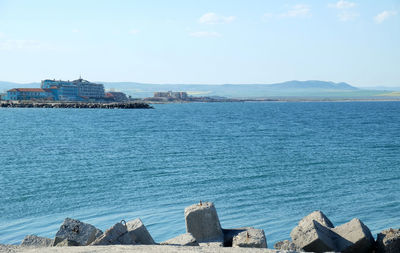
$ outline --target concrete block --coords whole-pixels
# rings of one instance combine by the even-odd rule
[[[321,225],[318,221],[310,220],[310,223],[303,222],[293,229],[290,235],[294,244],[299,248],[309,252],[320,252],[335,251],[336,247],[335,242],[340,239],[338,235],[330,230],[328,227]]]
[[[223,246],[226,247],[232,247],[233,238],[240,233],[247,230],[248,229],[252,228],[250,227],[244,227],[242,228],[224,229],[222,229],[222,230],[224,237],[224,241]]]
[[[166,241],[159,243],[162,245],[168,245],[185,246],[199,246],[199,244],[193,236],[189,233],[185,233],[173,238]]]
[[[374,244],[374,239],[368,227],[359,220],[355,218],[349,222],[336,227],[331,230],[339,235],[342,238],[336,241],[337,246],[336,250],[341,252],[350,253],[355,252],[364,253],[372,252]]]
[[[94,241],[98,236],[102,234],[102,231],[98,229],[92,225],[70,218],[66,218],[60,228],[56,234],[54,241],[54,246],[55,246],[62,241],[66,239],[76,242],[79,246],[84,246],[88,245]]]
[[[130,237],[130,240],[134,241],[135,244],[150,245],[156,244],[155,243],[152,237],[143,223],[138,217],[137,219],[129,221],[126,224],[127,229],[127,233],[126,237]]]
[[[261,229],[255,229],[251,228],[244,231],[233,237],[232,247],[239,247],[258,248],[267,248],[267,243],[264,231]]]
[[[195,204],[186,208],[184,213],[185,215],[186,231],[194,236],[199,243],[202,242],[219,241],[223,242],[223,237],[224,237],[218,216],[214,204],[211,202],[200,202],[199,204]]]
[[[288,240],[283,240],[285,241],[280,241],[274,244],[274,248],[278,250],[294,251],[298,252],[302,252],[303,250],[295,245],[294,243]]]
[[[22,246],[26,246],[43,247],[48,247],[52,246],[54,242],[53,240],[49,238],[41,237],[34,235],[27,235],[23,240],[20,245]]]
[[[390,228],[392,229],[385,230],[378,234],[376,243],[377,245],[377,252],[380,253],[400,253],[400,229],[396,229]]]
[[[305,217],[301,220],[299,222],[298,226],[302,227],[306,227],[312,223],[312,221],[316,221],[320,223],[322,225],[329,228],[333,228],[334,226],[333,224],[322,211],[321,211],[318,210],[311,213]]]
[[[126,226],[120,223],[117,223],[103,233],[100,237],[95,240],[91,245],[109,245],[122,244],[120,239],[125,240],[127,239],[125,238],[119,238],[128,232]],[[129,241],[125,241],[124,240],[125,244],[129,244]]]

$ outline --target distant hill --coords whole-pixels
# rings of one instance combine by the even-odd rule
[[[279,89],[314,89],[335,90],[357,90],[359,89],[355,87],[348,84],[344,82],[338,83],[322,81],[315,80],[305,81],[299,81],[293,80],[295,81],[289,81],[281,83],[273,84],[269,85],[270,88]]]
[[[365,98],[381,96],[388,96],[385,94],[393,94],[389,88],[384,90],[380,89],[360,89],[343,82],[337,83],[333,82],[313,80],[305,81],[289,81],[280,83],[268,84],[218,84],[214,85],[200,84],[159,84],[128,82],[104,82],[92,80],[97,83],[103,83],[107,90],[112,90],[121,91],[133,97],[139,98],[152,97],[154,92],[159,91],[186,91],[189,95],[196,96],[217,96],[231,98],[257,98],[280,97],[313,97],[336,98]],[[0,81],[0,93],[12,88],[25,87],[29,88],[34,87],[40,87],[40,83],[32,83],[24,84]]]
[[[108,83],[104,83],[106,87],[124,91],[134,97],[146,97],[153,96],[153,92],[158,91],[185,91],[194,96],[220,96],[232,98],[247,98],[279,96],[347,96],[348,93],[352,91],[358,91],[359,89],[346,83],[338,83],[322,81],[288,81],[288,82],[269,84],[222,84],[216,85],[194,84],[156,84],[134,83],[124,82],[126,83],[116,83],[112,82]],[[373,93],[373,91],[369,91],[368,94]]]

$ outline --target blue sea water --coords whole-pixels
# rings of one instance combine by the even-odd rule
[[[92,224],[104,230],[122,219],[141,218],[157,243],[185,232],[184,208],[201,200],[215,203],[222,226],[226,228],[253,226],[265,230],[269,247],[279,240],[288,239],[291,230],[301,218],[314,210],[322,210],[336,226],[358,217],[372,230],[373,234],[390,227],[400,227],[400,102],[330,102],[294,103],[259,102],[255,103],[200,103],[155,105],[155,110],[53,109],[0,109],[0,243],[17,244],[28,234],[53,237],[65,217],[72,217]]]

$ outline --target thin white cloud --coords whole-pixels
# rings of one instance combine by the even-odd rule
[[[139,33],[141,31],[138,29],[132,29],[129,31],[129,35],[130,34],[134,35]]]
[[[190,36],[195,37],[221,37],[221,34],[217,32],[205,31],[196,31],[198,32],[193,32],[189,33]]]
[[[328,7],[333,8],[339,10],[339,12],[337,15],[338,19],[343,22],[350,21],[355,19],[359,16],[361,16],[356,12],[351,10],[356,6],[356,3],[343,0],[339,0],[339,1],[333,4],[329,4]]]
[[[5,36],[5,34],[4,33],[0,32],[0,38],[6,37]]]
[[[351,2],[343,0],[340,0],[334,4],[331,4],[327,5],[331,8],[342,9],[347,9],[355,7],[357,5],[353,2]]]
[[[355,12],[347,11],[343,11],[338,14],[338,16],[339,20],[344,22],[349,21],[356,19],[359,15],[359,13]]]
[[[265,13],[262,18],[262,20],[267,21],[274,18],[294,18],[307,17],[311,17],[311,9],[308,5],[298,4],[296,5],[290,6],[288,10],[286,12],[280,13]]]
[[[0,50],[8,51],[17,50],[36,50],[44,48],[44,45],[38,41],[32,40],[3,40],[5,41],[0,41]]]
[[[309,6],[308,5],[298,4],[293,6],[286,12],[281,14],[280,16],[283,17],[307,17],[311,16],[311,10]]]
[[[215,14],[217,13],[210,12],[205,14],[199,18],[198,22],[202,24],[227,24],[232,22],[237,18],[234,16],[222,16]]]
[[[374,17],[374,21],[378,24],[382,23],[383,22],[387,19],[398,14],[397,13],[396,11],[384,11],[378,14]]]
[[[71,32],[75,33],[79,33],[81,31],[79,29],[75,28],[71,30],[73,31]]]

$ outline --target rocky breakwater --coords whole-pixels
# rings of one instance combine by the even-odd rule
[[[70,218],[66,218],[53,239],[30,235],[26,236],[21,244],[22,250],[31,247],[40,247],[41,251],[50,251],[51,247],[82,246],[91,246],[85,249],[85,252],[107,252],[116,250],[116,248],[100,248],[104,247],[114,247],[111,245],[136,245],[138,252],[179,252],[184,247],[188,252],[225,252],[227,247],[236,248],[231,252],[240,252],[235,249],[246,248],[250,252],[256,251],[273,252],[323,252],[368,253],[372,252],[383,253],[400,253],[400,230],[396,229],[386,230],[379,234],[376,242],[367,226],[358,219],[354,219],[337,227],[320,211],[316,211],[304,217],[292,231],[290,235],[292,240],[280,241],[274,245],[276,251],[267,249],[267,240],[263,230],[248,227],[225,229],[221,227],[216,208],[212,202],[201,202],[185,208],[184,213],[186,228],[186,233],[180,235],[160,243],[155,242],[142,221],[138,218],[127,222],[123,220],[115,224],[104,232],[89,224]],[[136,248],[123,248],[130,252]],[[149,248],[142,248],[144,244]],[[68,251],[74,252],[72,247]],[[175,245],[179,248],[170,248]],[[249,248],[259,248],[253,250]]]
[[[147,103],[137,102],[125,102],[111,103],[89,102],[47,102],[25,101],[3,101],[0,103],[0,107],[5,108],[70,108],[103,109],[149,109],[154,108]]]
[[[334,252],[357,253],[368,253],[372,252],[383,253],[400,253],[400,234],[399,230],[386,230],[379,234],[376,243],[369,229],[361,220],[355,218],[348,222],[339,226],[334,227],[333,223],[320,211],[315,211],[302,219],[290,234],[292,241],[287,240],[276,243],[274,247],[281,250],[291,250],[303,252]]]

